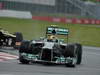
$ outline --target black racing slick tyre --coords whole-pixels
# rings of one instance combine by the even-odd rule
[[[28,53],[30,41],[23,40],[19,49],[19,53]]]
[[[76,65],[71,63],[67,63],[66,66],[67,67],[75,67]]]
[[[63,55],[65,56],[63,57],[74,57],[75,51],[74,44],[71,44],[67,45],[67,46],[65,50]]]
[[[25,57],[21,56],[19,58],[20,63],[25,64],[29,64],[29,61],[23,58]]]
[[[22,42],[23,38],[23,36],[21,32],[15,32],[14,34],[16,37],[13,42],[14,46],[14,49],[19,49],[19,46],[21,45],[17,45],[17,44]]]
[[[68,45],[67,45],[66,49],[64,53],[65,53],[64,56],[64,57],[68,57],[75,58],[76,54],[75,44],[70,44]],[[68,67],[75,67],[76,65],[76,63],[72,63],[74,62],[73,61],[69,62],[65,64],[67,68]]]
[[[23,40],[23,36],[21,32],[15,32],[14,35],[16,35],[16,42],[21,42]]]
[[[81,64],[82,58],[82,45],[80,44],[75,44],[77,48],[77,60],[76,64]]]
[[[0,41],[0,47],[1,49],[3,44],[2,41]]]

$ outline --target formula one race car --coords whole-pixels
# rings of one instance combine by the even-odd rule
[[[3,30],[1,27],[0,30],[0,48],[5,46],[8,47],[13,47],[17,49],[17,47],[18,49],[21,44],[21,42],[23,39],[22,33],[18,32],[17,32],[13,34],[8,33],[10,32]]]
[[[57,38],[57,36],[63,36],[68,38],[69,31],[68,29],[56,27],[50,26],[51,27],[47,27],[46,32],[46,36],[45,38],[41,38],[37,40],[26,41],[24,40],[21,45],[19,51],[19,61],[23,64],[28,64],[30,62],[41,62],[47,64],[64,64],[69,67],[75,67],[77,63],[78,64],[81,64],[82,56],[82,48],[81,44],[75,43],[76,44],[72,44],[64,43],[63,40]]]

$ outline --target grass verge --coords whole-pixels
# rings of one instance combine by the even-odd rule
[[[46,27],[52,25],[50,24],[55,24],[59,26],[60,27],[64,27],[69,29],[70,31],[69,37],[69,41],[70,43],[74,43],[76,42],[80,43],[84,45],[91,46],[95,46],[100,47],[100,27],[96,25],[97,26],[93,25],[87,25],[73,24],[69,24],[57,23],[53,22],[53,23],[50,22],[40,21],[25,19],[8,18],[2,18],[1,16],[0,21],[0,27],[1,27],[6,30],[12,33],[15,32],[22,32],[24,36],[25,39],[30,39],[28,40],[34,39],[45,36],[45,31]]]

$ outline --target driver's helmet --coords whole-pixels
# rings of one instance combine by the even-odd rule
[[[50,38],[50,40],[52,40],[56,38],[54,35],[51,35]]]
[[[51,35],[48,40],[51,42],[57,42],[57,37],[53,35]]]

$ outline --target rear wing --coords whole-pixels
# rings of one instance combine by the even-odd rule
[[[68,38],[69,30],[67,28],[63,28],[59,27],[49,26],[51,27],[47,27],[46,32],[46,37],[51,36],[49,35],[54,35],[58,37],[61,37],[64,36],[62,37],[67,38],[67,42],[68,42]]]
[[[63,28],[53,27],[47,27],[47,29],[46,34],[50,34],[57,35],[68,35],[69,34],[69,30],[66,28],[67,29]]]

